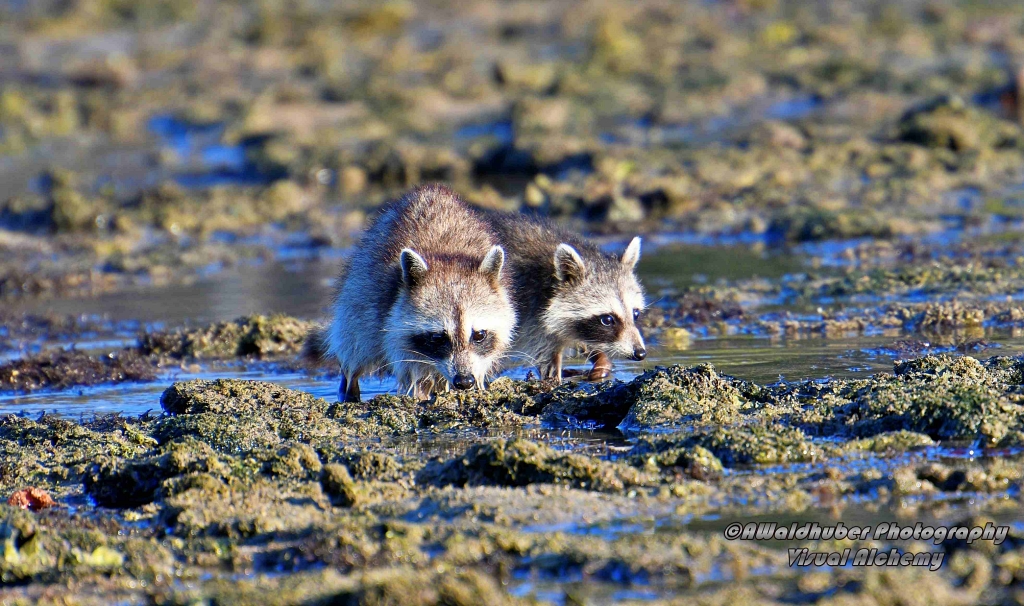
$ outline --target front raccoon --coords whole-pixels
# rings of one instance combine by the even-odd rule
[[[439,185],[415,188],[403,198],[384,207],[370,225],[342,275],[333,308],[333,320],[324,334],[310,334],[310,349],[317,349],[317,343],[340,362],[343,376],[338,396],[348,401],[360,400],[358,379],[363,375],[393,374],[401,389],[421,399],[448,385],[460,390],[482,385],[508,349],[516,317],[510,300],[507,272],[503,272],[504,252],[486,223],[477,218],[453,192]]]
[[[635,323],[645,306],[643,291],[634,273],[640,254],[640,237],[634,238],[621,257],[606,254],[579,236],[560,230],[542,221],[524,216],[501,213],[487,213],[485,217],[495,230],[509,257],[509,266],[513,274],[514,294],[519,323],[514,346],[516,354],[536,364],[543,377],[561,380],[563,351],[570,346],[589,351],[594,364],[589,374],[590,380],[606,377],[611,371],[610,356],[623,356],[642,361],[646,356],[645,344]]]

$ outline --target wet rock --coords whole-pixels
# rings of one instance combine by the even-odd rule
[[[324,492],[331,500],[332,504],[344,507],[351,507],[359,502],[359,492],[355,482],[344,465],[336,464],[329,464],[323,468],[322,476],[320,480]]]
[[[923,433],[936,440],[972,440],[980,438],[987,443],[997,443],[1020,425],[1019,405],[1010,399],[1004,387],[983,365],[973,358],[942,355],[895,363],[895,377],[880,376],[850,395],[852,402],[836,411],[855,436],[870,436],[878,433],[903,430]]]
[[[634,447],[635,454],[631,456],[631,460],[634,465],[658,471],[665,470],[680,469],[695,479],[702,480],[712,480],[719,477],[724,469],[721,461],[710,450],[698,445],[687,447],[673,447],[659,451],[656,444],[646,443],[641,446]]]
[[[1019,128],[1011,122],[1000,120],[976,107],[970,105],[958,96],[948,96],[938,98],[908,112],[901,118],[898,127],[898,138],[904,141],[921,144],[929,147],[946,148],[960,152],[1016,145],[1022,135]]]
[[[714,461],[718,460],[726,467],[756,464],[775,464],[805,462],[820,460],[826,456],[826,450],[812,443],[801,430],[779,424],[760,424],[745,426],[725,427],[694,434],[681,434],[670,437],[644,440],[638,443],[631,452],[632,457],[654,457],[655,462],[660,462],[663,452],[669,461],[680,453],[706,465],[713,473],[715,466]],[[718,459],[707,459],[706,455],[701,456],[704,449]]]
[[[239,318],[229,322],[223,322],[199,329],[188,329],[167,333],[144,334],[140,339],[139,348],[145,355],[164,355],[176,358],[229,358],[239,356],[267,357],[276,355],[295,354],[300,352],[306,336],[315,324],[283,315],[266,316],[256,315]]]
[[[894,452],[899,452],[927,446],[933,446],[937,443],[927,435],[904,430],[884,433],[870,437],[852,441],[847,444],[846,448],[853,450],[861,450],[879,453]]]
[[[118,383],[130,381],[150,381],[156,379],[156,368],[151,361],[128,349],[102,356],[93,356],[73,349],[64,351],[52,351],[23,358],[0,365],[0,390],[32,391],[42,389],[63,389],[77,385],[93,385],[103,383]]]
[[[887,218],[868,209],[859,209],[855,211],[837,211],[821,209],[796,207],[777,213],[767,228],[771,237],[789,241],[814,241],[830,239],[845,239],[865,237],[888,238],[893,236],[892,227]]]
[[[144,458],[127,460],[118,459],[96,464],[84,478],[84,489],[100,506],[115,508],[137,507],[151,502],[157,498],[159,492],[167,486],[166,482],[186,474],[202,473],[226,476],[230,474],[230,467],[206,444],[193,439],[169,444],[159,453]]]
[[[214,381],[196,380],[174,384],[164,392],[160,402],[164,410],[177,416],[158,420],[151,435],[162,444],[192,436],[225,453],[242,453],[265,448],[276,448],[286,441],[300,437],[307,444],[326,444],[343,437],[355,435],[355,430],[336,420],[331,406],[324,400],[268,382],[222,379]]]
[[[623,403],[629,406],[629,411],[619,426],[624,430],[635,430],[686,425],[732,424],[739,420],[742,411],[751,405],[729,379],[721,377],[709,363],[689,368],[678,366],[646,372],[629,384],[628,393],[622,394]]]
[[[430,464],[416,476],[417,483],[422,484],[465,486],[494,485],[505,486],[525,486],[538,483],[563,484],[582,489],[613,492],[652,482],[643,473],[622,464],[610,463],[580,455],[555,451],[549,447],[522,439],[516,439],[473,446],[460,457],[447,462]]]

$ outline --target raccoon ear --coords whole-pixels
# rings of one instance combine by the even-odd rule
[[[488,277],[491,281],[495,283],[499,280],[505,259],[505,254],[502,246],[493,246],[488,252],[479,267],[479,271]]]
[[[556,249],[554,255],[554,261],[556,278],[560,281],[571,281],[582,280],[585,274],[585,265],[582,259],[576,250],[571,246],[565,243],[560,243]]]
[[[621,261],[623,265],[632,268],[636,266],[640,258],[640,252],[641,238],[638,236],[632,239],[623,254]]]
[[[402,272],[402,279],[404,284],[409,287],[415,286],[424,276],[428,270],[428,266],[425,260],[417,253],[411,249],[406,248],[401,251],[400,257],[400,261]]]

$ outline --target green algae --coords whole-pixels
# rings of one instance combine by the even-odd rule
[[[0,365],[0,390],[32,391],[42,389],[67,389],[71,387],[132,381],[154,381],[160,368],[185,360],[219,360],[237,358],[279,358],[300,352],[311,323],[284,315],[252,315],[195,329],[145,333],[140,336],[137,345],[110,352],[87,352],[76,350],[53,350],[20,358]]]
[[[306,335],[312,327],[311,323],[282,315],[267,316],[254,315],[197,329],[186,329],[173,332],[144,334],[140,339],[139,349],[143,354],[192,359],[227,358],[248,356],[265,357],[286,354],[294,354],[300,351]]]
[[[882,378],[849,394],[852,402],[836,411],[853,435],[863,436],[901,430],[923,433],[935,439],[983,440],[987,443],[997,443],[1020,423],[1019,407],[995,378],[974,358],[942,355],[895,363],[895,376]]]
[[[629,405],[629,411],[619,426],[625,430],[647,429],[661,426],[734,424],[740,419],[743,409],[751,406],[743,394],[727,379],[719,376],[710,364],[688,368],[676,366],[663,370],[649,371],[632,382],[634,389],[622,400]]]
[[[131,350],[116,352],[103,356],[93,356],[81,351],[72,350],[68,351],[55,351],[33,355],[0,365],[0,390],[32,391],[42,389],[64,389],[74,386],[84,386],[105,383],[117,383],[135,381],[153,381],[156,377],[156,368],[151,360]]]
[[[672,433],[638,430],[638,442],[620,458],[557,449],[526,438],[462,438],[454,453],[421,465],[420,454],[366,439],[362,432],[387,418],[378,413],[336,415],[340,406],[265,382],[223,380],[179,382],[163,397],[173,416],[133,423],[97,423],[91,430],[71,421],[8,419],[4,436],[24,449],[75,449],[94,457],[64,479],[35,475],[45,488],[76,481],[98,505],[121,513],[83,528],[63,510],[41,516],[18,511],[4,532],[16,548],[5,565],[10,579],[33,586],[72,575],[80,583],[106,583],[108,579],[147,578],[154,585],[144,593],[159,603],[198,599],[253,600],[261,588],[287,604],[298,591],[327,600],[373,600],[385,595],[409,603],[460,603],[458,596],[437,593],[438,582],[456,569],[479,576],[450,590],[473,603],[522,566],[538,575],[576,569],[595,579],[619,584],[624,579],[657,579],[679,590],[700,586],[721,557],[739,557],[738,567],[781,566],[786,554],[727,542],[720,535],[673,529],[669,532],[601,534],[602,523],[646,511],[719,512],[723,503],[744,503],[742,511],[804,512],[808,506],[875,494],[879,500],[965,491],[1005,496],[1023,481],[1018,466],[997,457],[980,461],[914,462],[894,469],[890,477],[843,467],[842,456],[867,449],[882,457],[934,442],[925,434],[902,431],[855,439],[857,424],[845,423],[849,395],[907,383],[909,397],[918,398],[915,383],[946,379],[1007,389],[1019,365],[1010,357],[985,361],[943,356],[898,363],[894,373],[857,381],[829,381],[812,396],[805,385],[760,386],[725,379],[708,366],[656,370],[625,384],[558,387],[505,380],[494,393],[464,393],[436,405],[383,396],[377,404],[406,406],[410,420],[377,428],[375,435],[421,435],[457,403],[502,422],[511,413],[526,422],[539,422],[547,409],[603,393],[633,398],[618,405],[622,415],[638,400],[677,411],[679,397],[647,400],[659,385],[694,396],[726,394],[746,404],[721,425],[697,426],[684,414]],[[579,514],[596,521],[584,535],[523,531],[525,525],[578,519]],[[387,580],[395,566],[420,583],[434,583],[426,594],[407,594],[408,585]],[[816,465],[763,475],[737,475],[731,471],[797,463]],[[180,567],[185,578],[207,575],[187,588],[156,581]],[[911,407],[896,414],[877,409],[877,417],[922,414],[921,424],[932,422],[931,412]],[[988,410],[969,407],[950,417],[968,425]],[[123,446],[99,455],[95,444],[117,438]],[[204,431],[181,431],[187,419],[203,419]],[[124,531],[130,518],[151,521],[140,530]],[[815,442],[809,432],[832,437],[833,442]],[[522,424],[493,426],[523,432]],[[246,416],[255,419],[252,426],[237,425]]]
[[[495,442],[471,447],[463,456],[441,464],[426,467],[417,477],[417,481],[424,484],[466,486],[488,485],[521,486],[537,483],[564,484],[578,488],[605,491],[620,491],[626,488],[643,485],[651,481],[627,466],[597,461],[591,458],[569,453],[560,453],[548,447],[525,440],[511,440],[503,443]]]
[[[658,471],[666,469],[679,468],[695,479],[706,480],[717,478],[725,470],[721,460],[705,447],[698,445],[683,447],[672,446],[667,448],[663,445],[646,443],[642,445],[638,444],[632,451],[631,462],[636,466]]]
[[[978,108],[970,106],[960,97],[952,96],[933,100],[906,113],[898,123],[898,137],[902,140],[936,148],[946,148],[960,152],[1018,145],[1022,135],[1019,125],[1006,121],[1001,121]]]
[[[853,450],[861,450],[879,453],[907,451],[911,449],[936,445],[935,441],[925,434],[904,430],[877,434],[868,438],[848,442],[846,448]]]
[[[737,426],[662,438],[646,438],[638,443],[630,452],[634,460],[650,462],[659,467],[676,466],[681,462],[688,467],[695,465],[706,468],[707,472],[712,475],[721,470],[722,466],[730,467],[819,461],[826,457],[828,449],[814,444],[799,428],[763,424],[756,425]],[[699,467],[696,473],[704,473]]]
[[[101,507],[135,507],[152,502],[164,490],[166,481],[182,475],[200,473],[226,475],[229,468],[227,463],[219,458],[213,449],[203,442],[185,441],[170,444],[159,453],[142,458],[126,461],[118,459],[94,465],[84,477],[83,488]]]

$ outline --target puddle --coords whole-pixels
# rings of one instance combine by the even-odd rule
[[[514,126],[511,120],[498,120],[491,122],[465,125],[457,129],[454,134],[454,138],[457,143],[464,143],[474,141],[480,139],[489,139],[502,146],[511,146],[514,141]]]
[[[296,263],[267,263],[256,265],[245,265],[217,272],[197,279],[192,283],[170,287],[145,288],[84,298],[57,298],[34,301],[17,302],[10,307],[12,312],[94,316],[116,320],[132,319],[142,323],[159,322],[170,328],[186,325],[202,325],[213,322],[229,320],[249,314],[285,313],[301,317],[314,318],[326,313],[332,293],[332,284],[338,269],[338,262],[333,260]]]
[[[700,245],[700,238],[691,238],[685,235],[665,235],[661,236],[644,237],[645,248],[637,271],[652,301],[658,298],[653,294],[660,288],[669,287],[679,289],[702,284],[714,283],[720,280],[736,280],[752,278],[780,278],[786,275],[808,270],[804,259],[784,251],[759,251],[731,242],[718,246]]]
[[[180,166],[173,179],[183,187],[197,189],[226,185],[247,186],[266,184],[272,180],[271,176],[261,172],[247,157],[247,146],[242,143],[230,145],[222,142],[225,127],[222,123],[198,124],[185,121],[171,114],[159,114],[149,118],[147,129],[158,138],[162,146],[172,152]]]

